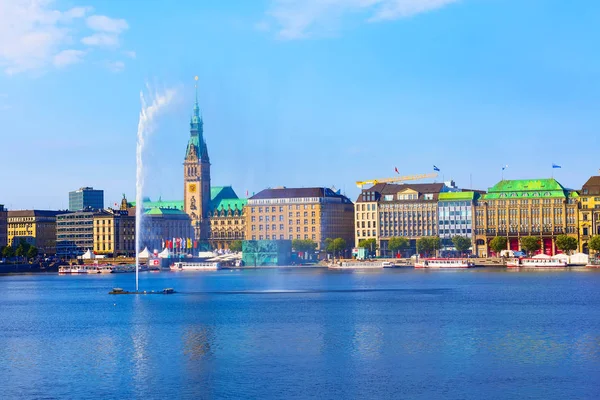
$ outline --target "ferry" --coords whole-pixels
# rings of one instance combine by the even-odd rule
[[[70,274],[71,272],[71,267],[69,266],[59,266],[58,271],[59,274]]]
[[[507,261],[506,266],[509,268],[562,268],[567,267],[567,262],[563,260],[558,259],[544,258],[517,258],[515,259],[511,259]]]
[[[383,268],[386,263],[380,262],[376,262],[354,261],[347,261],[349,262],[333,263],[329,264],[327,268],[334,269],[379,269]]]
[[[176,271],[207,271],[216,270],[220,268],[220,263],[216,262],[176,262],[170,266],[170,269]]]
[[[465,268],[469,268],[474,267],[474,263],[473,263],[467,259],[455,258],[422,258],[415,262],[414,268],[446,269]]]

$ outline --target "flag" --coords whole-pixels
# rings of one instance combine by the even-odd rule
[[[187,240],[187,249],[191,249],[192,247],[191,239],[189,237]]]
[[[503,172],[507,167],[508,169],[508,165],[506,165],[502,167]]]
[[[199,241],[195,240],[194,239],[193,246],[194,249],[198,247],[198,242]]]
[[[556,164],[553,163],[552,166],[552,168],[562,168],[560,165]]]
[[[436,171],[440,172],[440,170],[437,166],[433,165],[433,170]]]
[[[246,197],[248,197],[249,193],[248,189],[247,191],[246,189]]]
[[[161,249],[164,249],[165,247],[165,243],[164,239],[161,239]]]
[[[395,171],[398,175],[399,173],[399,172],[397,168],[398,167],[395,167]]]

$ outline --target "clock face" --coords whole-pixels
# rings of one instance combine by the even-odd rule
[[[190,183],[188,187],[188,191],[191,193],[196,193],[197,191],[197,184],[195,183]]]

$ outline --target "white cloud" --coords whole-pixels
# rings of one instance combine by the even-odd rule
[[[9,75],[15,74],[27,71],[43,71],[50,66],[62,67],[82,60],[84,51],[71,48],[82,36],[93,37],[92,33],[80,32],[86,27],[80,21],[94,10],[90,7],[77,7],[65,10],[58,10],[54,0],[0,0],[0,69]],[[102,16],[91,16],[86,21],[91,29],[97,32],[101,30],[116,36],[128,27],[127,22],[121,19],[113,19]],[[119,42],[118,36],[116,40],[112,39],[113,47],[117,47]],[[107,43],[111,40],[104,38],[100,40],[96,38],[97,42]]]
[[[83,51],[70,49],[68,50],[64,50],[54,56],[53,60],[53,64],[57,67],[63,67],[83,61],[83,57],[86,53]]]
[[[137,56],[135,51],[123,51],[123,54],[127,57],[133,59],[137,58],[135,57]]]
[[[86,22],[89,28],[96,31],[108,32],[118,34],[129,28],[128,23],[123,19],[114,19],[106,16],[98,15],[87,17]]]
[[[344,14],[358,13],[367,14],[367,21],[372,22],[404,18],[439,8],[460,0],[271,0],[272,4],[267,14],[278,27],[278,36],[283,39],[299,39],[317,35],[336,30]],[[257,26],[264,27],[267,22],[261,22]]]
[[[119,47],[119,38],[117,35],[105,33],[96,33],[92,35],[82,38],[81,41],[84,44],[89,46],[110,47]]]
[[[106,64],[108,69],[113,72],[118,73],[116,72],[121,72],[124,70],[125,66],[124,62],[120,61],[111,61]]]

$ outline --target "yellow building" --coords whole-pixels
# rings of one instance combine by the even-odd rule
[[[18,246],[20,240],[24,240],[29,244],[38,248],[39,254],[53,255],[56,254],[56,215],[61,213],[57,211],[41,210],[17,210],[15,211],[8,211],[7,222],[7,243],[14,247]]]
[[[325,239],[343,238],[350,247],[353,242],[354,208],[352,202],[346,197],[327,188],[283,188],[266,189],[248,199],[247,208],[245,214],[246,240],[311,240],[318,244],[318,249],[323,250]]]
[[[600,235],[600,176],[592,176],[583,186],[580,195],[579,229],[580,239],[580,251],[589,255],[590,249],[589,251],[588,243],[592,236],[596,235]]]
[[[95,254],[102,255],[111,255],[116,256],[120,255],[129,256],[135,256],[135,216],[129,216],[128,211],[107,209],[94,213],[93,218],[93,250]]]
[[[551,256],[557,253],[555,240],[557,236],[565,234],[572,237],[578,238],[578,192],[566,189],[554,179],[538,179],[536,180],[504,180],[499,182],[480,198],[476,211],[476,254],[482,257],[487,257],[493,254],[488,244],[495,236],[507,237],[507,250],[521,251],[520,238],[526,236],[540,237],[541,248],[540,252]]]

